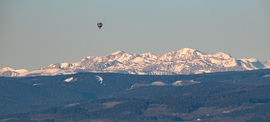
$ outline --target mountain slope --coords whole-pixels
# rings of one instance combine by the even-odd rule
[[[203,89],[198,89],[194,91],[190,91],[186,94],[158,96],[149,98],[102,98],[75,104],[62,108],[56,107],[44,110],[34,113],[23,113],[0,115],[0,121],[11,120],[13,119],[21,122],[24,119],[30,121],[45,121],[64,122],[62,121],[75,122],[97,121],[104,122],[117,122],[121,121],[136,122],[164,122],[189,121],[229,122],[242,122],[246,121],[259,122],[265,121],[269,122],[270,118],[270,85],[256,86],[247,86],[243,87],[238,85],[209,82],[205,82],[201,84],[195,84],[197,88],[208,85],[213,86]],[[186,86],[191,88],[193,86]],[[182,87],[178,89],[181,91]]]
[[[194,49],[184,48],[178,51],[174,51],[167,53],[156,55],[150,52],[139,55],[140,54],[132,54],[126,53],[122,51],[118,51],[108,55],[104,56],[89,56],[82,58],[81,62],[67,63],[60,63],[52,64],[46,67],[41,68],[41,69],[28,72],[15,72],[17,71],[8,72],[7,70],[0,72],[0,75],[5,76],[29,76],[46,75],[50,75],[73,74],[79,72],[104,72],[125,73],[129,74],[150,75],[164,75],[187,74],[195,74],[215,72],[234,71],[254,70],[259,69],[269,68],[270,66],[269,62],[262,63],[256,59],[253,58],[249,59],[238,59],[234,58],[228,54],[223,53],[219,52],[215,54],[206,54]]]
[[[165,95],[180,95],[201,90],[212,88],[216,88],[220,90],[224,87],[228,90],[245,87],[247,85],[270,85],[270,69],[263,69],[261,70],[234,72],[209,73],[205,74],[181,75],[136,75],[112,73],[88,73],[88,72],[69,75],[46,76],[26,77],[0,77],[0,114],[42,110],[47,108],[59,106],[60,107],[79,102],[98,98],[117,97],[145,97],[149,98],[153,97],[157,97]]]

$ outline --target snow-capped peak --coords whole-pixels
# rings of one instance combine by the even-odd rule
[[[270,61],[266,61],[262,63],[265,67],[266,68],[270,68]]]
[[[144,58],[149,58],[156,59],[157,57],[158,56],[152,53],[153,52],[150,52],[146,53],[140,55]]]
[[[176,52],[180,52],[184,54],[185,54],[189,52],[195,52],[197,50],[189,48],[188,48],[184,48],[179,50]]]
[[[11,77],[18,76],[20,74],[28,72],[28,70],[24,69],[14,69],[9,67],[5,67],[1,69],[0,70],[0,76]]]
[[[221,58],[226,59],[232,58],[231,57],[231,55],[225,53],[219,52],[217,53],[212,55],[213,57],[221,59]]]
[[[121,55],[125,53],[124,51],[118,51],[111,53],[111,55]]]
[[[9,67],[5,67],[1,69],[0,68],[0,72],[10,71],[14,71],[15,69]]]
[[[194,49],[186,48],[176,51],[174,51],[167,53],[160,54],[158,57],[160,60],[167,61],[184,61],[198,59],[202,58],[203,55],[207,55],[206,54],[201,52]]]
[[[10,71],[14,71],[22,73],[25,72],[29,71],[25,69],[14,69],[9,67],[5,67],[1,69],[0,68],[0,72]]]
[[[245,62],[258,62],[258,60],[254,58],[249,58],[251,59],[239,59]]]
[[[182,54],[189,55],[196,53],[197,54],[205,55],[206,54],[195,49],[188,48],[184,48],[182,49],[177,51],[178,54]]]
[[[13,77],[14,76],[22,76],[45,75],[72,74],[79,72],[110,72],[121,73],[149,75],[161,75],[184,74],[194,74],[215,72],[230,71],[234,71],[253,70],[257,69],[270,68],[270,61],[262,63],[256,59],[253,58],[249,59],[238,59],[234,58],[228,54],[220,52],[213,54],[206,54],[197,50],[188,48],[183,48],[183,49],[162,54],[156,55],[150,52],[146,53],[140,55],[136,53],[132,54],[126,53],[123,51],[119,51],[109,54],[105,56],[90,56],[84,57],[80,62],[68,63],[70,62],[52,64],[46,67],[41,68],[41,69],[28,72],[27,70],[16,70],[8,67],[6,68],[0,69],[0,75],[3,76]]]

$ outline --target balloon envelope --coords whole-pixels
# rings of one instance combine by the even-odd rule
[[[97,22],[97,26],[99,27],[99,29],[104,25],[100,22],[98,24]]]

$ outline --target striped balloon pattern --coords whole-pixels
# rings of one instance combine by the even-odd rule
[[[100,22],[98,23],[97,24],[98,28],[100,29],[103,25],[104,24]]]

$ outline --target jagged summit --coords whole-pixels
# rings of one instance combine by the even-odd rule
[[[156,56],[155,54],[151,52],[148,52],[140,55],[144,58],[148,58],[155,59],[157,58],[157,54]]]
[[[221,52],[219,52],[212,55],[217,58],[222,58],[227,59],[232,58],[232,56],[228,54]]]
[[[188,48],[184,48],[179,50],[176,52],[180,52],[186,54],[186,53],[190,53],[191,51],[191,53],[195,52],[199,52],[195,49]]]
[[[121,55],[125,53],[124,51],[119,51],[121,50],[117,51],[113,53],[110,54],[112,55]]]
[[[189,54],[196,53],[204,55],[208,55],[206,53],[199,51],[195,49],[188,48],[184,48],[179,50],[176,52],[180,52],[182,54]]]
[[[141,54],[140,55],[136,53],[132,54],[127,53],[123,51],[117,51],[112,53],[105,56],[89,56],[82,58],[80,62],[76,62],[56,63],[42,68],[38,70],[31,71],[23,70],[15,70],[11,68],[6,68],[0,69],[0,76],[23,76],[46,75],[73,74],[79,72],[105,72],[126,73],[130,74],[151,75],[162,75],[185,74],[194,74],[215,72],[230,71],[257,70],[256,69],[270,68],[270,61],[262,63],[256,59],[252,58],[248,59],[237,59],[226,53],[220,52],[213,54],[207,54],[194,49],[184,48],[179,50],[161,54],[160,55],[156,55],[150,52]]]

